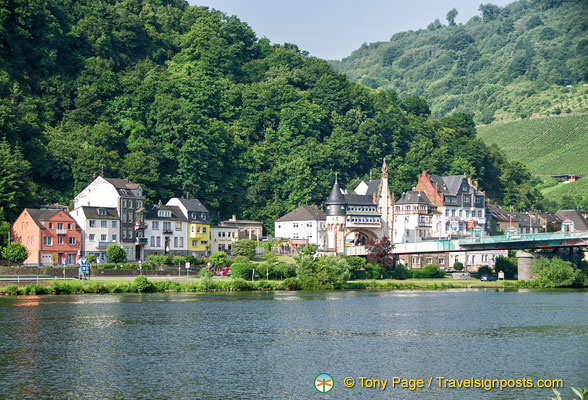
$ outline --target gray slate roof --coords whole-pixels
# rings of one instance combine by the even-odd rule
[[[301,206],[287,214],[276,220],[276,222],[297,221],[313,221],[315,220],[322,221],[326,220],[326,214],[322,211],[316,206]]]
[[[563,220],[568,219],[574,221],[575,229],[582,230],[588,230],[588,222],[583,216],[584,212],[580,210],[558,210],[555,215]]]
[[[188,210],[186,211],[208,212],[208,211],[204,205],[197,199],[191,199],[179,198],[180,203]]]
[[[160,205],[160,206],[150,204],[145,206],[145,220],[157,220],[176,221],[187,222],[188,220],[184,215],[179,207],[175,206]],[[171,217],[160,217],[158,214],[158,210],[166,210],[171,211]]]
[[[143,196],[139,196],[138,193],[139,184],[132,183],[128,178],[124,179],[110,178],[103,178],[108,182],[112,184],[120,195],[127,197],[129,196],[139,198],[143,198]]]
[[[81,206],[82,210],[87,219],[99,219],[118,220],[119,218],[118,213],[116,208],[101,207]],[[99,210],[104,210],[106,213],[106,215],[101,215]]]
[[[52,216],[56,213],[63,210],[53,209],[37,209],[25,208],[25,209],[40,228],[44,228],[44,221]]]
[[[344,196],[345,204],[352,205],[376,205],[373,201],[373,197],[370,195],[347,194],[346,194]]]
[[[423,204],[432,205],[432,203],[424,191],[409,191],[402,194],[401,198],[395,204]]]
[[[372,196],[373,194],[377,192],[380,184],[382,180],[380,179],[376,179],[374,180],[362,181],[368,186],[367,190],[366,195]]]

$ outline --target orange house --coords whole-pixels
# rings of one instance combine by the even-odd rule
[[[29,250],[29,256],[23,264],[34,265],[72,265],[77,263],[81,248],[81,231],[66,209],[34,209],[26,208],[17,219],[11,229],[12,238],[20,243]]]

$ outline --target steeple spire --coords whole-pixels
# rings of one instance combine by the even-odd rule
[[[388,179],[388,170],[386,162],[386,159],[384,158],[382,166],[382,179]]]

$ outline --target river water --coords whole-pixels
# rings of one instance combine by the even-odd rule
[[[0,298],[0,398],[33,399],[319,399],[329,398],[460,399],[466,398],[547,399],[553,395],[551,389],[509,388],[499,390],[438,388],[438,376],[450,379],[477,378],[508,379],[564,379],[564,398],[572,398],[571,387],[588,387],[588,291],[538,291],[448,290],[434,291],[328,292],[324,293],[283,292],[7,297]],[[326,394],[316,392],[313,379],[321,372],[333,376],[334,389]],[[413,390],[392,386],[392,377],[423,379],[426,387]],[[388,380],[386,390],[361,388],[360,376]],[[342,381],[349,376],[357,380],[354,388],[346,388]]]

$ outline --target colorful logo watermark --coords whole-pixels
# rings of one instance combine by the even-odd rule
[[[322,393],[326,393],[332,390],[334,384],[333,377],[330,375],[325,373],[321,373],[315,378],[314,383],[315,388],[318,392]]]

